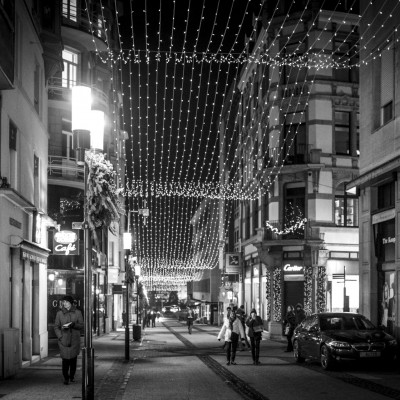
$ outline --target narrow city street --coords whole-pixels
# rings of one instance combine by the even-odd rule
[[[262,340],[260,366],[253,366],[249,350],[237,351],[236,364],[227,366],[222,343],[217,341],[218,327],[207,325],[195,325],[191,336],[187,331],[185,324],[174,319],[161,319],[155,328],[145,328],[141,342],[130,341],[130,362],[125,362],[124,357],[125,333],[120,331],[94,339],[95,355],[95,399],[103,400],[120,399],[231,399],[297,399],[361,399],[365,400],[400,399],[400,370],[376,364],[345,364],[333,372],[324,372],[317,363],[296,364],[291,353],[285,353],[285,341]],[[8,400],[43,399],[82,399],[80,374],[75,384],[63,385],[61,370],[61,359],[55,355],[23,369],[14,379],[2,381],[0,385],[0,397]],[[80,358],[78,364],[78,373],[82,372]]]

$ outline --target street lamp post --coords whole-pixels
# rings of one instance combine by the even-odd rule
[[[89,171],[85,158],[86,148],[82,148],[83,140],[84,136],[90,135],[90,147],[92,151],[103,151],[104,122],[104,113],[96,110],[91,110],[91,91],[90,87],[82,86],[74,86],[72,89],[72,131],[78,135],[78,155],[78,163],[84,165],[84,221],[83,225],[84,229],[84,249],[85,253],[84,258],[84,341],[82,367],[82,398],[85,400],[94,400],[94,350],[92,344],[92,307],[91,303],[92,291],[92,274],[91,263],[92,243],[91,234],[88,223],[88,217],[86,207],[87,180]]]

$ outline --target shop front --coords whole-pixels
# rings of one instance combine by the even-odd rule
[[[396,277],[395,254],[396,237],[395,232],[395,218],[388,219],[382,218],[382,213],[373,219],[375,253],[377,261],[376,267],[377,271],[377,284],[378,302],[377,306],[378,314],[378,325],[390,334],[396,335],[396,300],[397,292]],[[384,214],[387,216],[394,215],[394,212]]]
[[[292,260],[289,262],[285,262],[282,268],[283,274],[283,295],[282,304],[283,308],[282,312],[285,316],[288,305],[295,307],[299,302],[304,308],[304,293],[305,289],[304,284],[305,279],[304,276],[304,271],[303,260]]]

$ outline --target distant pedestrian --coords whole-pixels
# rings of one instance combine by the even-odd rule
[[[218,340],[220,341],[222,337],[223,337],[227,346],[226,354],[227,360],[227,365],[236,365],[235,359],[238,342],[240,337],[243,341],[245,336],[243,327],[241,322],[236,316],[236,314],[233,310],[230,314],[229,318],[225,319],[224,325],[222,327],[218,336]]]
[[[151,317],[152,323],[152,327],[155,327],[156,325],[155,323],[157,315],[155,311],[152,311],[152,315]]]
[[[157,311],[156,315],[157,317],[157,321],[159,321],[160,317],[160,311]]]
[[[192,330],[194,318],[194,311],[189,307],[187,307],[187,319],[188,333],[191,334],[192,334]]]
[[[144,309],[142,313],[142,328],[144,331],[147,325],[147,321],[148,317],[147,311]]]
[[[257,314],[256,310],[252,309],[249,317],[247,318],[246,323],[249,329],[248,331],[248,335],[250,338],[252,357],[254,366],[260,364],[259,358],[260,350],[260,342],[262,338],[263,327],[263,323],[261,318]]]
[[[149,327],[150,327],[150,323],[152,318],[152,311],[149,311],[147,314],[146,322],[146,326]]]
[[[236,312],[237,317],[241,322],[244,330],[245,332],[245,325],[246,317],[247,317],[244,309],[244,305],[241,305]],[[250,348],[250,344],[247,338],[246,332],[245,334],[244,341],[240,342],[242,343],[242,350],[246,347],[245,344],[246,344],[248,348]]]
[[[64,379],[64,384],[67,385],[71,382],[75,382],[75,377],[77,362],[77,356],[79,355],[81,346],[80,343],[80,333],[84,326],[82,314],[73,304],[75,300],[70,296],[64,296],[62,309],[57,312],[54,327],[55,333],[58,339],[58,343],[60,351],[60,356],[62,360],[62,371]]]
[[[305,312],[301,303],[297,303],[299,304],[296,304],[295,317],[295,326],[299,325],[305,318],[306,316]]]
[[[287,308],[287,312],[285,317],[283,321],[284,325],[284,334],[286,335],[287,339],[287,347],[285,351],[285,352],[289,352],[293,351],[292,339],[295,327],[296,327],[296,317],[295,315],[293,306],[289,305]]]

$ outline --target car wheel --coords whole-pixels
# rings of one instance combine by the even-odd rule
[[[333,368],[334,360],[331,355],[327,346],[325,345],[324,344],[321,348],[320,359],[321,365],[324,370],[329,370]]]
[[[299,344],[297,340],[295,340],[293,344],[293,351],[294,357],[296,362],[301,363],[305,361],[305,358],[300,355],[300,349]]]

